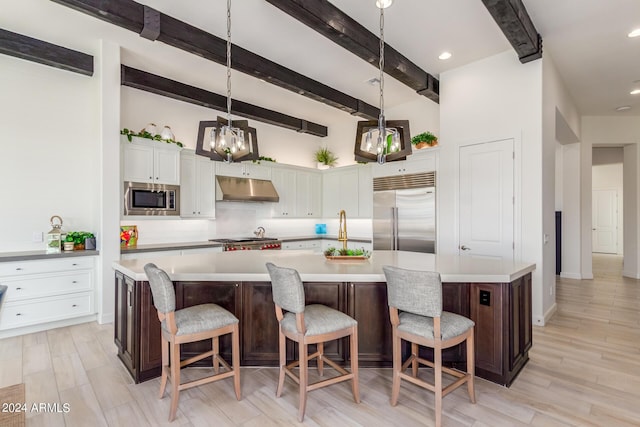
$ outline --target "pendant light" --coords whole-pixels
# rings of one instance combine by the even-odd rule
[[[226,122],[220,128],[211,128],[211,148],[219,154],[229,163],[233,162],[236,154],[245,151],[245,130],[238,127],[234,127],[231,118],[231,105],[232,101],[231,94],[231,0],[227,0],[227,37],[226,54],[227,62],[226,66],[227,72],[227,113]]]
[[[380,33],[379,46],[379,115],[377,121],[369,121],[359,122],[356,137],[355,154],[356,160],[373,161],[383,165],[386,161],[405,159],[407,154],[411,154],[411,146],[408,140],[409,132],[409,125],[407,120],[386,121],[384,110],[384,67],[385,63],[384,52],[384,9],[392,4],[394,0],[376,0],[376,6],[380,9],[379,28]]]

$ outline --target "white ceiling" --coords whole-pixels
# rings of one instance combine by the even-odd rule
[[[543,40],[544,51],[551,55],[581,115],[640,115],[640,95],[630,96],[631,89],[640,85],[640,61],[640,37],[631,40],[626,34],[640,25],[640,0],[523,0]],[[426,71],[437,77],[442,72],[512,48],[480,0],[396,0],[385,12],[385,38],[388,43]],[[123,63],[224,94],[224,67],[162,44],[145,40],[133,33],[46,0],[24,0],[17,2],[5,0],[0,27],[87,52],[95,48],[95,38],[111,39],[123,47]],[[234,43],[373,105],[378,105],[378,89],[364,82],[377,75],[377,69],[263,0],[234,0],[232,6],[232,39]],[[226,37],[226,2],[222,0],[140,0],[145,4],[221,37]],[[312,106],[315,102],[296,95],[300,105],[278,106],[271,98],[282,90],[250,77],[233,72],[233,97],[290,113],[324,124],[323,117],[313,117],[325,108]],[[379,14],[373,0],[330,0],[339,8],[377,35]],[[417,99],[429,100],[388,76],[385,81],[385,103],[388,107]],[[445,49],[455,55],[447,62],[436,58]],[[621,105],[632,105],[630,112],[618,113],[613,109]]]

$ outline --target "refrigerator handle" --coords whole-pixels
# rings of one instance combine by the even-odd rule
[[[398,250],[398,208],[393,206],[392,211],[392,232],[393,246],[393,250]]]

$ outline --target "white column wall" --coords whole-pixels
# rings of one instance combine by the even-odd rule
[[[542,242],[543,236],[542,220],[543,198],[542,175],[543,171],[542,122],[542,65],[540,60],[522,65],[511,50],[441,74],[440,79],[441,98],[440,111],[440,169],[439,190],[441,194],[439,214],[440,240],[439,247],[440,253],[458,253],[458,200],[459,146],[471,143],[477,143],[506,138],[514,138],[516,145],[516,257],[535,263],[537,267],[533,274],[533,292],[532,313],[535,324],[544,324],[544,294],[549,292],[542,281],[544,268],[556,269],[554,265],[544,266]],[[551,199],[549,207],[553,216],[553,187],[549,191]]]
[[[623,188],[624,206],[623,212],[625,233],[623,267],[623,276],[640,279],[640,253],[638,249],[638,242],[640,242],[640,228],[638,225],[640,221],[640,207],[638,194],[640,190],[640,150],[637,144],[631,144],[624,147],[623,173],[624,189]]]
[[[562,256],[561,277],[576,279],[581,279],[581,246],[582,242],[581,235],[581,194],[580,190],[581,176],[581,143],[562,145],[562,192],[563,196],[562,225]]]
[[[120,46],[112,42],[100,40],[100,54],[96,61],[96,76],[99,80],[100,109],[99,114],[99,131],[98,138],[100,145],[100,202],[99,206],[100,214],[100,233],[101,237],[99,247],[101,254],[97,275],[98,279],[98,322],[103,323],[113,322],[114,316],[114,275],[111,265],[120,258],[120,245],[119,230],[122,189],[120,174],[120,140],[119,136],[120,120]]]

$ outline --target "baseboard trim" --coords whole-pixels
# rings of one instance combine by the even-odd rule
[[[625,277],[636,279],[640,279],[640,273],[637,273],[625,271],[623,269],[622,275]]]
[[[563,278],[574,279],[581,280],[582,278],[582,276],[578,273],[561,272],[560,277]]]
[[[99,324],[103,324],[114,323],[114,319],[115,319],[114,313],[106,313],[98,317],[97,321]]]

